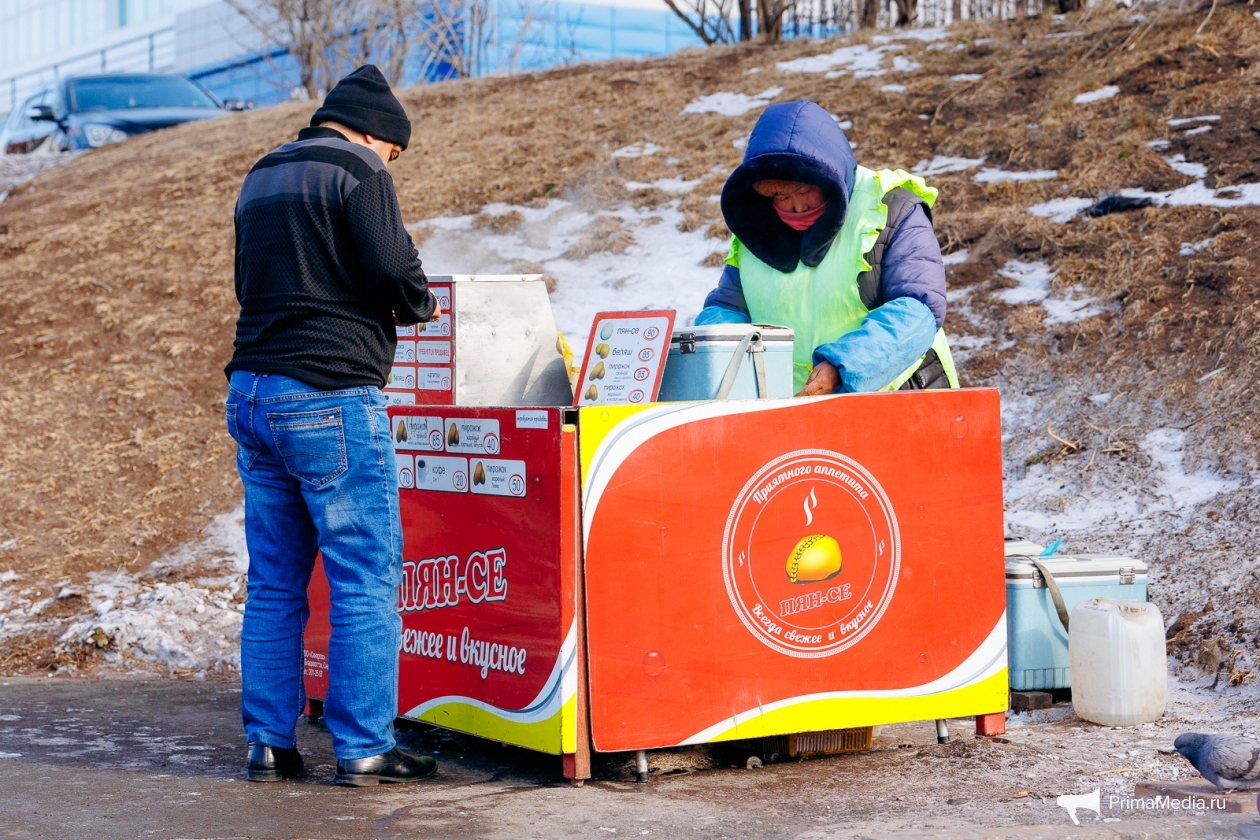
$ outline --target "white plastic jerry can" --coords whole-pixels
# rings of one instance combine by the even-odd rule
[[[1131,726],[1159,719],[1165,711],[1167,692],[1167,669],[1165,635],[1162,616],[1155,604],[1128,600],[1090,599],[1077,604],[1070,615],[1069,656],[1072,679],[1072,700],[1075,713],[1082,719],[1106,726]]]

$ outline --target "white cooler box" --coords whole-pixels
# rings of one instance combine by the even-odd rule
[[[793,332],[790,328],[747,324],[720,324],[677,328],[673,332],[658,397],[658,401],[680,401],[726,399],[784,398],[793,397]]]
[[[1007,601],[1008,651],[1010,689],[1020,691],[1071,688],[1067,635],[1042,573],[1034,566],[1035,561],[1045,566],[1057,584],[1069,616],[1076,603],[1095,598],[1147,601],[1147,564],[1134,558],[1088,554],[1037,556],[1041,547],[1029,542],[1008,540],[1005,565]]]

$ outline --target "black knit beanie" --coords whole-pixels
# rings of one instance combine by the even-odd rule
[[[369,64],[358,68],[340,80],[327,95],[322,105],[312,116],[310,125],[315,126],[324,121],[335,121],[363,134],[368,134],[407,149],[411,134],[411,124],[402,105],[393,94],[387,81],[375,65]]]

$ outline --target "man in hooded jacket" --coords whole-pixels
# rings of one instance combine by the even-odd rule
[[[797,101],[767,107],[752,131],[744,161],[727,180],[721,199],[722,212],[734,238],[718,287],[709,294],[695,324],[748,323],[774,324],[793,328],[795,389],[800,395],[887,390],[958,387],[957,375],[943,329],[946,307],[944,266],[929,214],[938,192],[921,179],[902,170],[873,171],[857,165],[845,133],[828,113],[813,102]]]

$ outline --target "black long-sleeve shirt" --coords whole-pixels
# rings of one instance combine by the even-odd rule
[[[244,181],[235,211],[236,242],[235,287],[241,310],[237,324],[234,356],[225,369],[284,374],[321,389],[384,384],[394,358],[396,339],[394,316],[403,324],[428,320],[436,306],[414,244],[404,227],[392,180],[379,156],[332,129],[304,128],[295,142],[285,144],[257,161]]]

